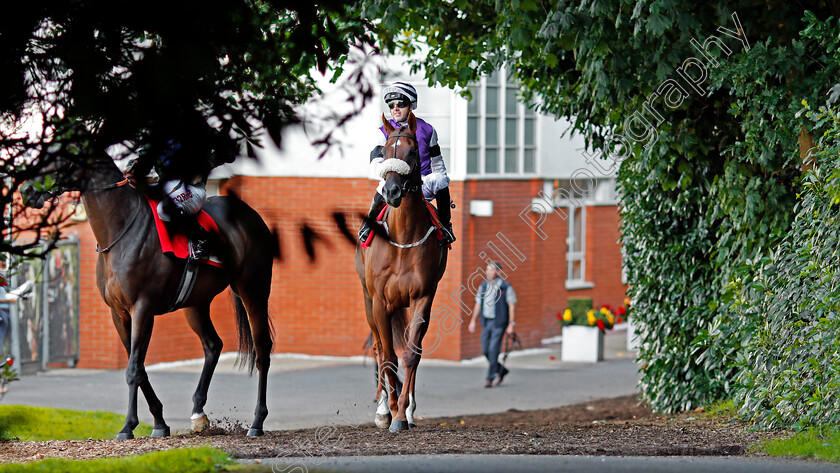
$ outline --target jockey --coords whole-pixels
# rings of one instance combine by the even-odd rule
[[[162,189],[166,197],[159,202],[157,209],[160,219],[166,223],[177,225],[193,243],[193,258],[198,259],[206,259],[209,255],[207,248],[211,234],[200,225],[195,216],[201,209],[206,199],[205,183],[203,179],[195,179],[189,180],[183,177],[184,173],[178,172],[178,162],[174,159],[175,153],[181,149],[181,145],[173,140],[169,140],[165,149],[154,164],[154,168],[160,179]],[[134,179],[134,171],[138,160],[130,163],[124,174],[128,179]]]
[[[451,223],[451,202],[448,186],[450,181],[447,175],[436,132],[433,126],[420,118],[416,118],[417,122],[416,134],[420,156],[423,194],[427,201],[435,199],[442,228],[443,238],[439,243],[442,247],[453,243],[455,239]],[[402,82],[396,82],[383,90],[383,99],[387,103],[392,116],[391,123],[396,129],[406,124],[410,111],[417,108],[417,91],[412,85]],[[380,192],[384,183],[384,178],[380,183],[367,216],[359,231],[359,239],[363,242],[367,240],[371,231],[368,222],[374,221],[379,210],[386,203]],[[388,137],[382,125],[379,143],[370,154],[371,176],[378,176],[377,169],[384,160],[382,151]]]

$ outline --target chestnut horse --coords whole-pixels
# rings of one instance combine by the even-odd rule
[[[84,205],[99,251],[96,269],[97,283],[102,298],[111,309],[113,322],[129,357],[125,375],[130,391],[125,427],[118,434],[117,439],[131,439],[138,422],[137,412],[138,388],[144,393],[154,420],[153,437],[165,437],[171,433],[163,417],[163,407],[149,382],[144,363],[156,316],[169,312],[185,267],[185,261],[163,254],[150,206],[145,197],[129,185],[111,158],[103,157],[86,166],[59,160],[52,167],[59,189],[52,193],[38,192],[31,186],[22,191],[28,206],[41,207],[46,198],[67,190],[81,190]],[[254,436],[263,435],[263,422],[267,415],[266,387],[273,336],[268,310],[273,258],[279,254],[278,242],[257,212],[236,197],[225,196],[209,198],[203,208],[216,220],[223,242],[220,254],[224,268],[200,265],[193,291],[182,305],[189,326],[200,338],[204,353],[204,363],[197,389],[193,396],[192,429],[201,431],[210,424],[204,411],[210,382],[222,349],[222,342],[210,319],[210,305],[215,296],[229,286],[233,292],[241,352],[250,371],[258,370],[258,393],[254,421],[247,435]]]
[[[362,284],[367,318],[373,337],[373,347],[377,365],[377,398],[376,425],[381,428],[390,427],[391,431],[405,430],[414,425],[416,371],[422,354],[422,341],[429,325],[431,309],[437,286],[445,271],[448,251],[446,247],[439,246],[434,226],[422,192],[421,168],[416,135],[416,118],[410,113],[407,125],[395,130],[383,116],[383,121],[388,138],[383,150],[385,159],[383,166],[388,169],[382,194],[390,208],[386,220],[389,237],[373,238],[369,248],[357,247],[355,259],[357,272]],[[401,382],[397,373],[397,350],[401,350],[406,382]]]

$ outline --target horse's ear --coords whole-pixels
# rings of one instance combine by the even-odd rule
[[[417,126],[417,121],[415,115],[411,111],[409,112],[408,123],[410,132],[413,134],[416,132]]]
[[[385,116],[384,112],[382,115],[382,120],[384,127],[386,135],[390,135],[394,130],[394,128]]]

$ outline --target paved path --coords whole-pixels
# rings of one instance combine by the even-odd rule
[[[380,472],[401,473],[507,473],[528,472],[624,473],[638,472],[651,473],[816,473],[840,471],[840,465],[818,462],[748,457],[621,457],[514,455],[416,455],[396,456],[360,457],[287,458],[280,460],[272,459],[259,461],[267,471],[279,471],[301,473],[337,472],[352,473]]]
[[[638,376],[633,354],[626,352],[624,331],[607,335],[605,361],[595,364],[561,362],[558,345],[511,354],[506,365],[512,370],[502,386],[489,389],[482,388],[487,363],[483,360],[453,362],[425,359],[421,363],[417,377],[417,416],[430,417],[504,412],[510,409],[528,410],[569,405],[594,399],[634,394]],[[350,425],[373,421],[375,387],[371,359],[364,364],[360,358],[297,357],[288,355],[275,355],[269,375],[269,414],[265,426],[268,430],[315,427],[327,424]],[[127,389],[124,372],[120,370],[59,369],[35,375],[28,375],[11,385],[3,403],[79,409],[103,410],[124,414],[127,406]],[[234,369],[232,355],[221,361],[211,385],[206,412],[214,419],[228,419],[245,424],[252,420],[256,396],[256,379]],[[191,398],[197,382],[201,364],[194,362],[149,366],[149,377],[164,406],[165,418],[174,431],[188,428],[192,405]],[[142,400],[138,414],[143,422],[152,423],[152,418]]]
[[[625,332],[613,332],[606,337],[605,361],[595,364],[561,362],[559,344],[512,354],[507,363],[512,372],[501,387],[482,388],[486,362],[482,359],[457,362],[423,359],[418,372],[417,400],[419,416],[431,417],[505,412],[510,409],[528,410],[564,406],[602,398],[635,394],[638,376],[633,353],[625,350]],[[724,472],[840,472],[840,465],[816,462],[755,458],[533,456],[525,455],[415,455],[409,456],[282,459],[285,465],[299,467],[284,471],[314,472],[329,471],[355,472],[378,471],[409,472],[496,472],[569,471],[619,473],[635,471],[717,473]],[[275,355],[268,384],[269,416],[265,424],[268,430],[314,427],[331,424],[353,425],[372,421],[375,408],[373,372],[369,358],[366,364],[359,358],[340,358]],[[123,370],[60,369],[25,377],[11,385],[2,403],[106,411],[124,414],[127,403],[127,389]],[[212,382],[206,410],[212,419],[251,424],[256,394],[256,379],[234,369],[233,356],[224,356]],[[149,377],[165,407],[165,416],[173,432],[188,429],[192,394],[198,379],[200,361],[149,366]],[[277,459],[262,459],[265,471],[278,470]],[[141,402],[140,419],[148,423],[153,422],[145,404]]]

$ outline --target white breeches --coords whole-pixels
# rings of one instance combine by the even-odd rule
[[[176,206],[182,210],[186,214],[193,215],[199,212],[206,199],[206,190],[202,187],[187,184],[182,181],[168,181],[164,183],[164,191],[172,200]],[[172,220],[172,216],[166,214],[164,208],[163,202],[160,202],[157,209],[161,220],[168,222]]]
[[[422,177],[423,184],[422,187],[424,198],[429,201],[434,199],[438,191],[449,186],[450,180],[446,173],[433,172]],[[385,182],[384,180],[380,180],[377,191],[380,195]]]

